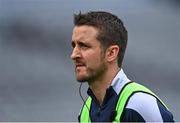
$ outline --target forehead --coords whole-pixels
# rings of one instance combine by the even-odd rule
[[[72,38],[74,41],[77,40],[92,39],[92,38],[96,39],[98,31],[95,27],[86,25],[81,25],[83,26],[75,26],[73,30]]]

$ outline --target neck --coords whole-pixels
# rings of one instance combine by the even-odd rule
[[[111,84],[113,79],[116,75],[120,69],[119,67],[115,68],[110,67],[113,68],[106,71],[105,72],[104,74],[97,79],[91,82],[88,82],[90,88],[93,92],[100,104],[101,105],[102,105],[106,92],[107,88],[109,88]]]

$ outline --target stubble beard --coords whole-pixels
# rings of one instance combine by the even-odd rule
[[[103,61],[99,66],[98,68],[94,69],[90,68],[86,68],[87,70],[85,71],[87,71],[86,75],[83,76],[78,78],[77,76],[77,81],[81,83],[86,83],[84,82],[92,83],[93,82],[102,76],[105,72],[107,68],[105,63]]]
[[[105,54],[104,50],[101,50],[100,61],[100,65],[96,68],[94,68],[94,69],[87,66],[86,65],[87,69],[86,67],[86,72],[87,72],[85,76],[78,78],[77,76],[77,81],[81,83],[89,82],[87,83],[90,84],[97,80],[99,78],[104,74],[107,69],[107,67],[104,60],[105,59],[105,55],[104,52]]]

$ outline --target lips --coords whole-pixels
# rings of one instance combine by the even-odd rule
[[[85,67],[85,65],[83,64],[76,64],[75,67],[77,68],[81,67]]]
[[[83,63],[75,63],[75,67],[77,68],[81,67],[85,67],[85,64]]]

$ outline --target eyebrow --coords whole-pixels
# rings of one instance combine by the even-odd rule
[[[77,44],[83,44],[90,45],[90,43],[81,41],[77,41]],[[75,45],[75,41],[72,40],[71,43],[73,45]]]

